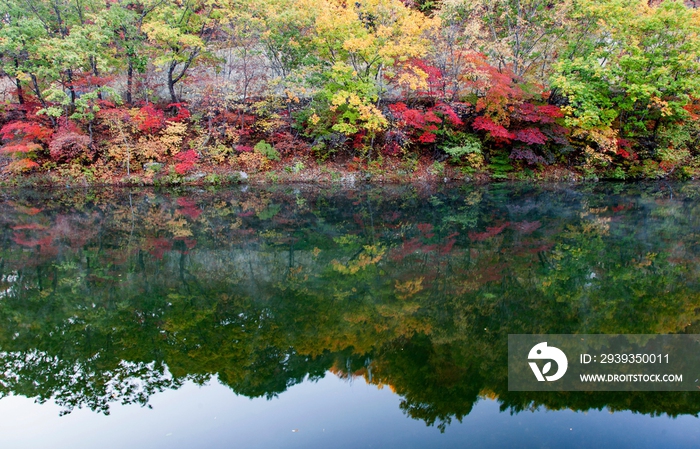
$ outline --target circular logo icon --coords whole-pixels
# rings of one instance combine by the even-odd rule
[[[547,346],[547,342],[542,342],[535,345],[530,351],[528,355],[528,360],[549,360],[543,367],[541,371],[536,362],[528,362],[531,368],[538,381],[555,381],[561,379],[567,371],[568,365],[568,361],[564,352],[557,348],[552,346]],[[546,376],[552,369],[552,361],[556,362],[557,366],[557,370],[554,374]]]

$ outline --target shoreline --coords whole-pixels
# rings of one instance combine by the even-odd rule
[[[585,174],[563,167],[549,166],[544,170],[536,172],[515,171],[506,177],[494,177],[488,172],[465,174],[453,166],[446,166],[442,172],[431,171],[431,165],[422,164],[413,172],[391,171],[384,168],[350,169],[345,165],[333,163],[321,163],[311,160],[305,161],[308,167],[294,171],[288,169],[289,165],[281,164],[267,171],[251,172],[224,166],[206,166],[185,175],[144,170],[129,174],[111,174],[107,176],[95,176],[89,172],[74,173],[70,175],[57,171],[42,172],[29,174],[4,174],[0,179],[0,187],[51,187],[55,186],[106,187],[164,187],[187,186],[214,186],[244,184],[261,186],[287,184],[307,184],[323,186],[388,185],[418,185],[471,184],[480,185],[507,182],[520,182],[536,184],[551,183],[595,183],[603,181],[632,183],[667,180],[676,181],[693,181],[695,177],[681,178],[671,176],[618,179],[607,177],[603,173]]]

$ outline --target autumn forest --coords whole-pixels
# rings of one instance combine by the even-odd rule
[[[369,179],[388,181],[407,179],[590,179],[693,178],[700,172],[700,13],[691,2],[622,0],[492,0],[364,0],[350,3],[342,0],[10,0],[0,3],[0,61],[2,73],[0,115],[2,183],[70,182],[143,184],[220,183],[251,177],[264,181]]]

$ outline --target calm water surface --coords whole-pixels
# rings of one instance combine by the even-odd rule
[[[0,448],[240,447],[245,448],[574,447],[698,447],[700,443],[700,392],[594,393],[509,392],[507,388],[507,335],[514,333],[700,333],[700,184],[651,183],[544,186],[496,184],[484,187],[347,189],[304,187],[156,190],[7,190],[0,192]]]

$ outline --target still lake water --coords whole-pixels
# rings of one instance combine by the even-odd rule
[[[577,447],[698,447],[700,443],[700,392],[594,393],[509,392],[507,388],[507,335],[517,333],[700,333],[700,183],[603,184],[534,186],[503,184],[438,188],[394,187],[357,189],[278,186],[271,188],[189,189],[7,190],[0,192],[0,448],[191,448],[268,448]]]

